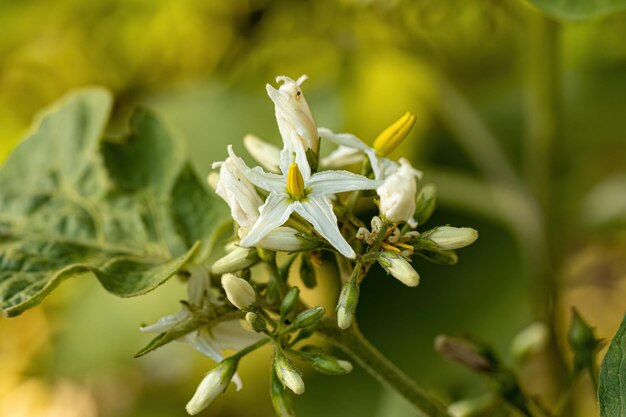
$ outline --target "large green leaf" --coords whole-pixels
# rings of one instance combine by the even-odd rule
[[[138,111],[132,118],[130,136],[115,140],[101,140],[110,113],[111,97],[105,90],[89,89],[70,95],[44,114],[34,130],[14,151],[0,170],[0,307],[5,315],[14,316],[37,304],[63,280],[70,277],[88,275],[95,276],[108,291],[119,296],[135,296],[151,290],[175,274],[202,248],[202,256],[209,253],[213,233],[222,222],[223,206],[202,184],[188,166],[184,145],[170,134],[154,115],[146,111]]]
[[[611,342],[601,366],[600,373],[598,395],[601,417],[607,417],[626,416],[626,315],[621,324],[619,329]]]
[[[550,15],[561,19],[572,20],[578,20],[608,14],[626,9],[626,0],[528,0],[533,4],[540,8]]]

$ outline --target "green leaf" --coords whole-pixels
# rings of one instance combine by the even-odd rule
[[[153,289],[178,272],[201,248],[203,256],[210,252],[214,233],[223,221],[224,206],[202,184],[188,166],[184,145],[170,134],[154,115],[144,110],[137,111],[131,121],[131,133],[124,139],[101,141],[110,112],[111,98],[107,91],[89,88],[70,95],[45,112],[31,134],[12,153],[0,170],[0,307],[5,315],[14,316],[36,305],[64,279],[86,275],[95,276],[107,291],[122,297],[137,296]]]
[[[626,416],[626,315],[621,324],[619,329],[611,342],[600,369],[598,396],[600,407],[600,413],[602,417]]]
[[[558,18],[568,20],[579,20],[608,14],[626,9],[626,0],[528,0],[533,4],[552,16]]]

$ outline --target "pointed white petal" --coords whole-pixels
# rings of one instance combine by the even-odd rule
[[[260,217],[248,232],[248,234],[241,240],[240,245],[246,247],[254,246],[259,241],[265,237],[271,231],[285,223],[293,211],[293,205],[288,199],[283,190],[283,194],[270,194],[264,205],[259,208],[260,213]]]
[[[249,134],[244,137],[243,142],[246,149],[251,156],[264,168],[271,172],[279,172],[280,149],[272,144],[263,140],[256,136],[251,134]]]
[[[171,315],[165,316],[160,319],[155,323],[151,325],[145,326],[140,327],[140,331],[147,333],[162,333],[166,332],[179,323],[183,321],[189,317],[190,313],[188,309],[183,305],[182,309],[175,314]]]
[[[231,320],[222,322],[212,327],[210,331],[214,340],[214,345],[219,351],[223,351],[227,349],[240,350],[256,342],[265,336],[262,334],[247,330],[242,327],[240,320]]]
[[[283,177],[279,175],[265,172],[259,167],[249,168],[242,159],[235,154],[232,145],[228,145],[228,151],[229,155],[236,164],[238,168],[252,183],[258,187],[268,191],[283,191],[285,187],[285,181]]]
[[[304,180],[307,181],[311,175],[311,171],[309,163],[306,156],[306,152],[303,146],[299,142],[290,140],[289,141],[285,140],[285,145],[280,154],[280,169],[286,177],[291,163],[296,162]]]
[[[337,224],[337,219],[333,211],[332,205],[327,197],[310,195],[306,200],[294,203],[295,211],[308,221],[315,229],[323,237],[342,254],[349,258],[353,258],[357,255],[341,234]]]
[[[312,196],[333,194],[337,193],[350,191],[374,189],[382,185],[382,181],[373,180],[363,176],[347,171],[340,171],[335,170],[331,171],[324,171],[314,174],[306,185],[307,188],[310,188],[310,195]]]
[[[190,277],[187,284],[188,298],[189,303],[196,306],[201,306],[207,291],[211,286],[210,278],[207,269],[200,265],[190,265],[186,268],[190,274]]]

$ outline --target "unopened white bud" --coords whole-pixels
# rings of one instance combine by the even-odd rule
[[[345,330],[351,326],[358,301],[359,295],[359,286],[356,280],[351,280],[343,286],[342,290],[341,290],[337,306],[337,317],[338,327]]]
[[[290,360],[282,353],[276,352],[274,359],[274,369],[281,382],[294,393],[300,395],[305,391],[305,386],[300,373]]]
[[[211,272],[215,275],[221,275],[226,273],[239,271],[250,267],[257,263],[260,259],[255,248],[248,248],[236,247],[226,255],[218,260],[212,265]]]
[[[292,228],[282,226],[273,230],[256,244],[256,246],[267,250],[287,252],[296,252],[316,249],[320,246],[320,242],[312,236],[308,236]]]
[[[254,289],[246,280],[242,279],[231,273],[223,274],[221,281],[227,297],[230,302],[236,307],[241,310],[245,310],[253,304],[256,300],[256,294]]]
[[[435,227],[432,232],[427,232],[422,235],[422,237],[426,238],[435,243],[438,249],[453,250],[465,247],[476,241],[478,237],[478,233],[475,229],[464,227],[460,228],[448,226]]]
[[[407,160],[403,158],[400,161],[400,166],[397,171],[385,179],[383,184],[376,190],[380,198],[380,212],[388,221],[393,223],[402,222],[408,222],[412,227],[416,226],[416,222],[413,218],[416,208],[417,178],[421,177],[421,172],[415,170]]]
[[[390,274],[404,284],[410,287],[414,287],[418,285],[420,280],[420,276],[406,259],[402,256],[396,253],[387,251],[381,253],[378,259],[379,264]]]
[[[187,412],[191,415],[197,414],[207,407],[221,394],[225,391],[237,369],[237,361],[227,359],[221,362],[204,377],[192,398],[186,406]]]
[[[545,324],[540,322],[535,322],[516,335],[511,344],[511,355],[516,361],[520,362],[525,360],[530,356],[539,352],[547,345],[549,337],[549,330]]]

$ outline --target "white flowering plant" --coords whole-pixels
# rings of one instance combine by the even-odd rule
[[[447,416],[446,408],[396,367],[365,339],[357,324],[359,289],[376,263],[408,288],[419,286],[418,260],[454,265],[458,259],[455,251],[473,243],[479,234],[472,228],[447,226],[424,228],[435,208],[436,190],[432,185],[421,185],[422,174],[406,159],[392,160],[389,155],[408,136],[416,118],[409,112],[381,132],[371,147],[354,135],[318,128],[302,90],[305,75],[296,80],[283,76],[277,78],[278,87],[267,84],[267,92],[274,105],[282,149],[249,134],[242,143],[260,166],[249,166],[229,145],[226,160],[215,162],[206,188],[189,167],[182,143],[149,111],[137,111],[131,122],[131,134],[119,139],[103,135],[111,105],[109,93],[94,88],[71,95],[41,117],[37,127],[12,154],[0,171],[0,303],[5,316],[14,316],[36,305],[62,281],[73,276],[92,275],[111,293],[125,297],[142,295],[176,275],[186,282],[188,294],[179,311],[140,329],[158,336],[136,355],[142,356],[172,341],[185,342],[218,363],[203,379],[185,409],[193,416],[206,408],[233,382],[239,390],[243,385],[236,368],[247,354],[265,345],[272,346],[271,397],[277,416],[295,416],[291,395],[305,393],[303,373],[295,364],[308,363],[312,369],[328,375],[347,375],[357,363],[384,384],[400,393],[424,415]],[[321,279],[339,279],[335,312],[307,303],[295,282],[313,290]],[[337,146],[329,155],[320,157],[321,140]],[[320,275],[321,264],[336,270],[335,278]],[[338,357],[329,351],[332,344],[346,357]],[[225,251],[222,257],[215,257],[223,243]],[[236,352],[226,358],[225,350]]]

